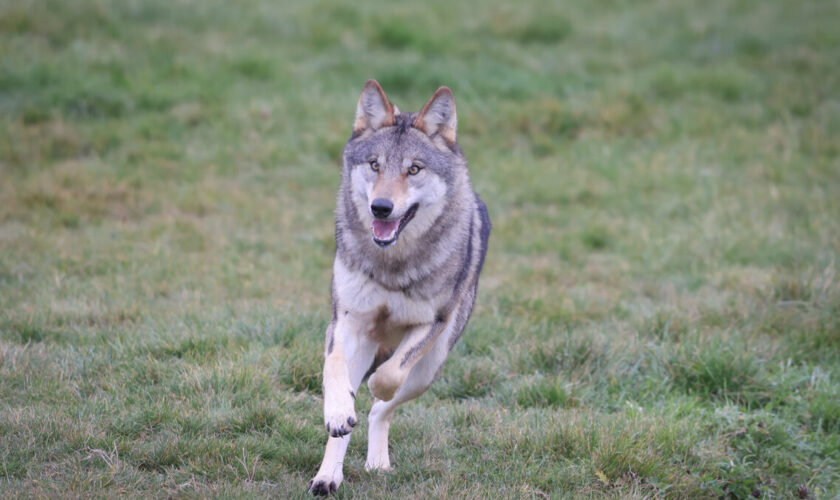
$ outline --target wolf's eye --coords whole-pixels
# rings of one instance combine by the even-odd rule
[[[376,160],[371,160],[369,163],[372,170],[376,172],[378,172],[380,166],[378,161]]]
[[[415,164],[414,164],[409,167],[408,172],[411,175],[416,175],[421,171],[422,167],[419,166]]]

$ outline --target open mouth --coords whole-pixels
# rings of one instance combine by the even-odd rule
[[[409,208],[401,218],[392,221],[379,219],[374,219],[371,227],[373,235],[373,241],[381,247],[386,247],[394,243],[402,230],[414,216],[419,205],[415,203]]]

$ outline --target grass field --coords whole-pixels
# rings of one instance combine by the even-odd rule
[[[320,374],[333,252],[333,211],[341,149],[350,132],[356,100],[366,78],[376,78],[401,109],[418,109],[439,85],[451,86],[458,102],[460,142],[470,162],[474,186],[488,204],[494,228],[474,317],[431,391],[398,412],[391,430],[393,474],[368,474],[363,469],[369,393],[360,394],[361,419],[348,453],[340,498],[651,497],[686,498],[832,498],[840,494],[840,144],[840,5],[835,1],[536,2],[520,8],[501,1],[367,2],[0,0],[0,497],[151,496],[302,498],[324,450]]]

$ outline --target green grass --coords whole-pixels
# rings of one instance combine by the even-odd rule
[[[431,391],[399,411],[392,427],[392,474],[367,474],[363,467],[367,420],[362,417],[346,461],[341,498],[647,497],[832,498],[840,494],[840,58],[840,5],[833,1],[791,2],[538,2],[517,8],[506,2],[358,2],[25,0],[0,3],[0,497],[92,496],[303,497],[323,451],[320,375],[333,245],[332,221],[340,155],[363,81],[376,77],[401,109],[418,109],[440,84],[452,87],[458,103],[461,144],[470,161],[474,185],[489,207],[495,228],[473,319]],[[358,403],[366,412],[371,397],[362,389]]]

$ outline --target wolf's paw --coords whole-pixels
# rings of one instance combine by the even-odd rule
[[[330,436],[335,437],[340,437],[350,433],[357,423],[354,410],[349,413],[349,417],[347,413],[339,413],[325,416],[325,427]]]
[[[354,394],[351,390],[347,390],[347,396],[338,401],[325,401],[325,405],[324,416],[326,429],[330,436],[335,437],[340,437],[349,434],[358,422],[354,408]]]
[[[312,494],[312,495],[323,496],[329,495],[335,492],[343,480],[343,474],[339,472],[338,474],[332,476],[323,474],[319,474],[308,482],[308,492]]]

